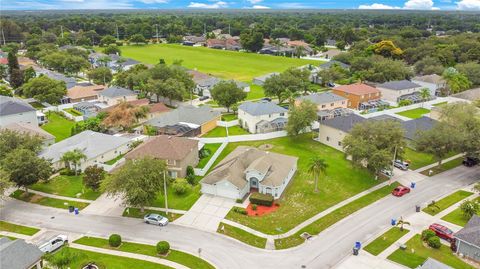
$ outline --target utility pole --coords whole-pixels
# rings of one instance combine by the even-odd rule
[[[3,45],[6,45],[5,34],[4,36],[4,31],[3,26],[1,30],[1,31],[3,43]]]
[[[117,40],[120,40],[119,37],[118,24],[117,23],[115,24],[116,28],[116,34]]]
[[[156,28],[156,34],[157,44],[159,44],[159,42],[160,44],[159,39],[158,24],[155,24]]]
[[[231,35],[231,27],[229,23],[228,28],[229,35]]]
[[[63,27],[61,24],[60,28],[61,26],[61,34],[62,38],[64,38]]]
[[[163,175],[164,177],[164,190],[165,202],[165,206],[167,217],[168,215],[168,205],[167,192],[166,177],[166,172],[165,170]]]

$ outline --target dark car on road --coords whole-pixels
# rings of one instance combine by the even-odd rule
[[[410,192],[410,188],[408,187],[403,186],[399,186],[397,187],[392,191],[392,195],[399,197],[400,197]]]
[[[480,163],[480,159],[479,158],[471,157],[466,157],[463,161],[463,165],[467,167],[472,167]]]
[[[209,96],[202,96],[198,99],[201,101],[203,101],[209,99]]]
[[[429,226],[430,231],[431,230],[434,231],[437,236],[450,242],[453,242],[454,240],[453,233],[454,235],[453,231],[446,227],[442,225],[437,223],[434,223]]]

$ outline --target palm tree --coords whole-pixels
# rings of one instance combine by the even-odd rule
[[[291,90],[287,88],[282,94],[282,99],[287,100],[288,100],[290,106],[294,105],[295,101],[296,98],[300,96],[300,93]]]
[[[312,158],[308,166],[308,173],[309,173],[314,177],[315,181],[315,187],[314,192],[318,193],[318,181],[320,174],[324,174],[325,176],[328,165],[325,161],[325,160],[318,157],[313,157],[315,158]]]
[[[71,169],[71,165],[72,163],[75,169],[75,175],[77,175],[77,168],[81,161],[82,160],[86,159],[86,155],[79,149],[73,149],[75,150],[68,151],[64,153],[61,159],[69,169]]]
[[[427,88],[423,88],[419,90],[421,91],[419,92],[422,99],[422,107],[424,106],[424,102],[431,97],[430,90]]]
[[[400,231],[403,231],[404,229],[404,225],[411,225],[410,222],[403,220],[403,217],[400,217],[400,220],[398,221],[396,226],[399,226],[400,227]]]

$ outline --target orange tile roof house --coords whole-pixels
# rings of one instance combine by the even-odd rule
[[[359,109],[360,104],[370,101],[379,100],[381,97],[381,92],[377,89],[368,85],[361,83],[357,83],[349,85],[342,85],[337,87],[333,89],[333,93],[344,97],[348,99],[348,108]]]
[[[150,138],[146,141],[125,155],[125,160],[132,160],[147,157],[164,160],[167,164],[168,171],[170,176],[175,178],[178,177],[185,177],[187,168],[189,166],[195,167],[198,163],[199,159],[198,150],[198,141],[182,137],[169,136],[165,135],[161,135]]]
[[[84,102],[82,101],[96,100],[98,97],[98,93],[106,88],[102,85],[83,85],[79,84],[67,90],[67,96],[70,100],[71,103]]]

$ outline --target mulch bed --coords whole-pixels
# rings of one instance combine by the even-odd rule
[[[246,209],[248,217],[249,216],[261,216],[276,211],[279,207],[279,205],[274,203],[271,207],[267,206],[257,205],[257,209],[255,210],[253,210],[252,205],[254,205],[250,203],[247,207]]]

